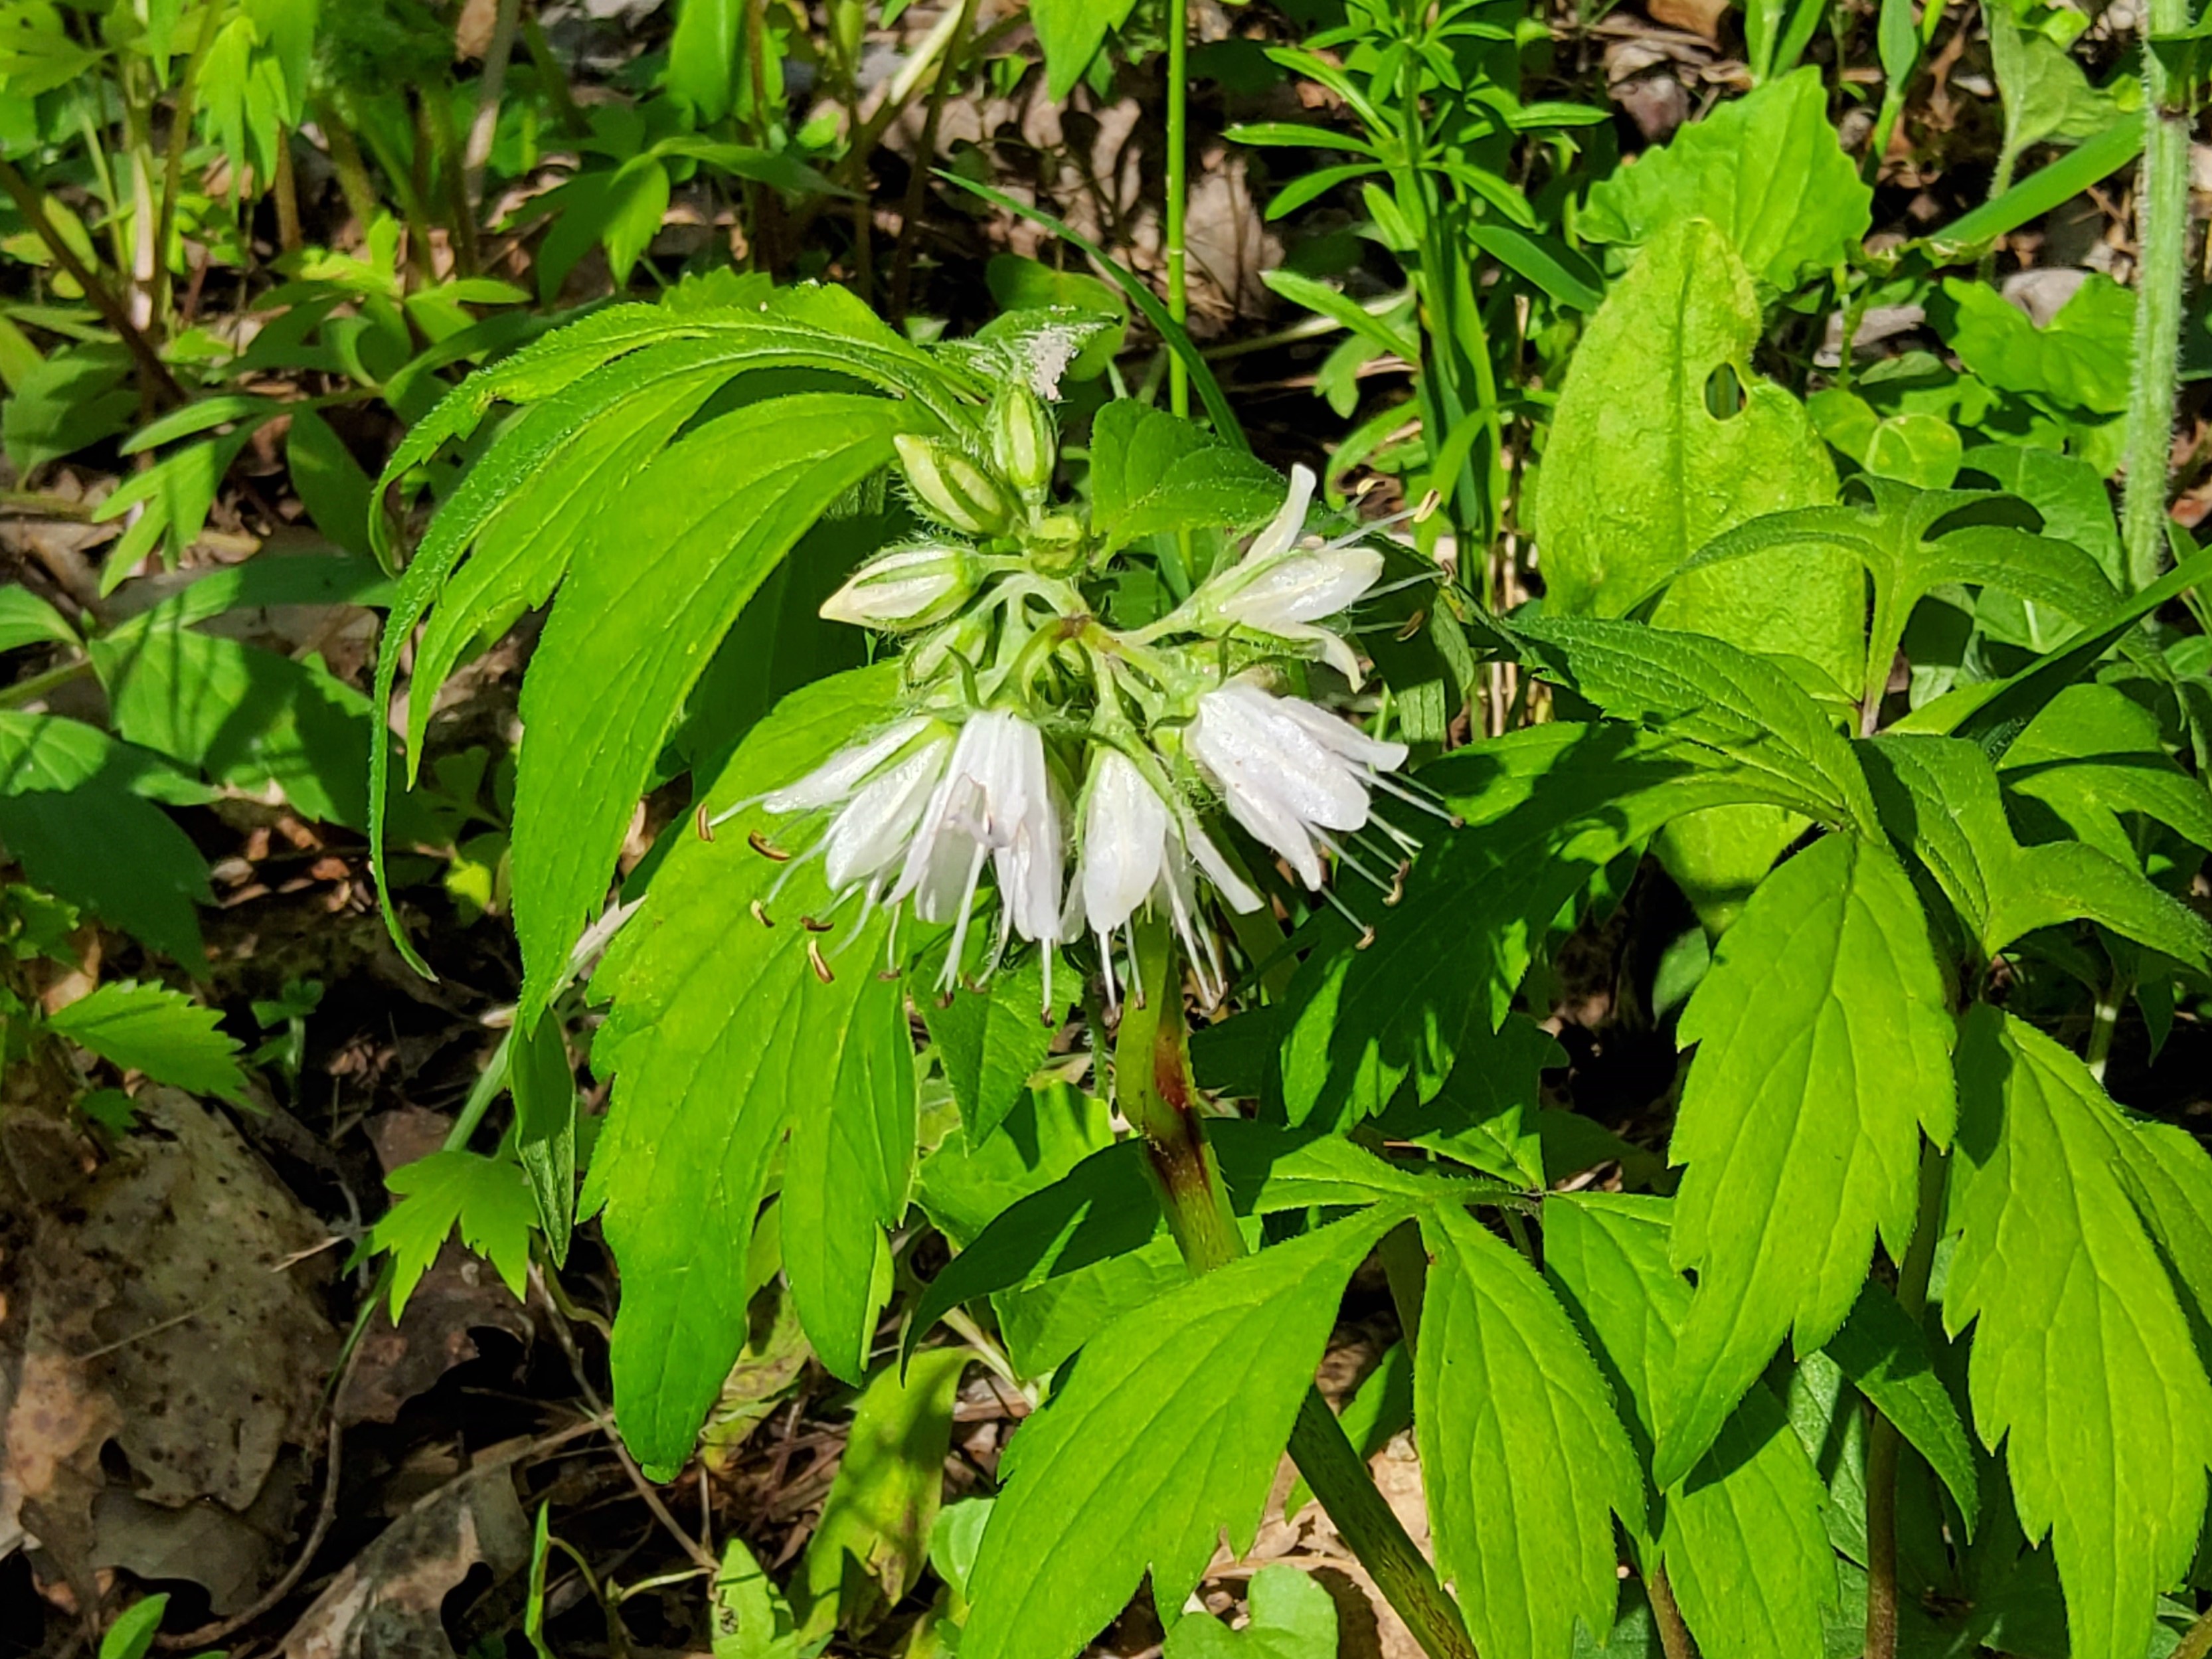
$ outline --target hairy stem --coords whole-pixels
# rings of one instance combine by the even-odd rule
[[[1179,957],[1164,918],[1139,919],[1133,928],[1138,974],[1115,1044],[1115,1091],[1117,1105],[1146,1141],[1150,1171],[1184,1261],[1194,1275],[1209,1271],[1244,1255],[1243,1241],[1205,1134],[1188,1066]],[[1342,1538],[1425,1652],[1436,1659],[1478,1659],[1457,1609],[1375,1483],[1319,1391],[1310,1389],[1291,1432],[1289,1453]]]
[[[1180,326],[1187,321],[1188,306],[1185,228],[1188,155],[1188,0],[1170,0],[1168,21],[1166,108],[1166,197],[1164,236],[1168,311],[1171,319]],[[1178,416],[1188,416],[1190,396],[1188,371],[1180,354],[1170,353],[1168,368],[1170,409]]]
[[[1895,1659],[1898,1640],[1896,1500],[1902,1436],[1889,1419],[1876,1412],[1869,1429],[1866,1462],[1868,1577],[1865,1659]],[[1923,1313],[1941,1227],[1948,1165],[1945,1155],[1930,1143],[1923,1145],[1917,1213],[1913,1237],[1899,1270],[1896,1295],[1901,1309],[1917,1323]]]
[[[1671,1589],[1671,1584],[1663,1567],[1655,1566],[1649,1576],[1645,1589],[1654,1613],[1654,1620],[1666,1659],[1696,1659],[1697,1650]]]
[[[2133,349],[2133,376],[2125,421],[2122,527],[2130,586],[2139,591],[2158,578],[2166,559],[2168,483],[2185,283],[2191,114],[2187,85],[2172,78],[2155,51],[2144,51],[2146,141],[2137,193],[2139,260]],[[2148,34],[2183,33],[2191,25],[2190,0],[2149,0]]]
[[[2170,1659],[2207,1659],[2207,1655],[2212,1655],[2212,1610],[2208,1610],[2195,1621],[2172,1651]]]

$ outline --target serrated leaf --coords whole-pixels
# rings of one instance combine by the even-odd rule
[[[1617,726],[1584,726],[1562,722],[1533,727],[1457,752],[1420,774],[1464,821],[1463,828],[1438,830],[1413,865],[1403,902],[1380,914],[1372,945],[1355,951],[1348,930],[1334,930],[1299,969],[1291,988],[1282,1051],[1283,1091],[1292,1121],[1332,1121],[1379,1113],[1408,1079],[1421,1098],[1436,1095],[1463,1048],[1475,1048],[1476,1020],[1493,1030],[1509,1012],[1536,943],[1562,907],[1619,853],[1680,813],[1766,796],[1733,770],[1700,766],[1695,755]]]
[[[1982,1004],[1968,1014],[1960,1048],[1960,1123],[1948,1225],[1958,1237],[1944,1297],[1944,1323],[1954,1335],[1974,1327],[1969,1382],[1976,1428],[1987,1446],[2004,1443],[2014,1498],[2029,1541],[2050,1535],[2064,1592],[2075,1659],[2139,1659],[2151,1640],[2157,1595],[2186,1571],[2204,1519],[2207,1470],[2212,1468],[2212,1388],[2166,1273],[2130,1201],[2124,1176],[2128,1127],[2080,1060],[2018,1019]]]
[[[1785,863],[1762,884],[1717,948],[1713,965],[1680,1018],[1677,1040],[1696,1044],[1669,1151],[1669,1162],[1687,1166],[1674,1207],[1671,1247],[1675,1267],[1696,1270],[1699,1279],[1660,1413],[1654,1478],[1665,1488],[1688,1475],[1786,1334],[1802,1354],[1824,1346],[1847,1316],[1866,1276],[1877,1231],[1893,1260],[1901,1260],[1914,1229],[1921,1134],[1948,1146],[1954,1118],[1948,996],[1920,907],[1906,873],[1884,847],[1832,835]]]
[[[783,1182],[783,1250],[786,1270],[803,1326],[825,1367],[845,1382],[857,1383],[866,1372],[874,1329],[890,1285],[884,1228],[897,1224],[905,1212],[916,1137],[915,1069],[902,982],[867,976],[824,1102],[795,1114]]]
[[[1683,1484],[1668,1492],[1658,1511],[1656,1548],[1683,1611],[1708,1659],[1807,1659],[1821,1652],[1824,1618],[1838,1600],[1837,1574],[1821,1513],[1827,1494],[1774,1394],[1759,1381],[1724,1424],[1711,1449]],[[1646,1456],[1692,1292],[1668,1261],[1669,1200],[1590,1193],[1547,1199],[1544,1217],[1546,1268],[1632,1413],[1630,1431]]]
[[[1771,289],[1788,290],[1803,270],[1827,270],[1842,259],[1870,223],[1872,194],[1839,143],[1828,115],[1826,90],[1819,70],[1808,66],[1718,106],[1704,119],[1681,126],[1665,146],[1647,152],[1594,187],[1579,228],[1592,240],[1635,244],[1648,241],[1663,228],[1695,217],[1711,222]]]
[[[1120,1611],[1150,1569],[1155,1602],[1172,1613],[1199,1580],[1225,1530],[1232,1550],[1249,1548],[1297,1412],[1308,1390],[1351,1272],[1404,1211],[1367,1212],[1223,1267],[1119,1319],[1091,1341],[1081,1366],[1015,1436],[1000,1468],[1004,1488],[988,1527],[969,1589],[973,1610],[961,1644],[963,1659],[1070,1659]]]
[[[2039,803],[2073,836],[2131,868],[2139,863],[2133,838],[2118,815],[2130,811],[2212,851],[2212,790],[2182,769],[2166,751],[2156,717],[2115,686],[2087,683],[2063,690],[2029,722],[2003,755],[1998,775],[2017,812],[2022,799]]]
[[[635,801],[690,688],[760,581],[830,502],[892,459],[891,434],[911,428],[905,404],[864,395],[799,394],[743,408],[704,424],[664,453],[600,518],[556,602],[523,687],[521,714],[530,738],[520,755],[514,811],[514,917],[526,972],[517,1019],[530,1024],[566,971],[568,953],[603,899]]]
[[[390,1253],[393,1261],[388,1311],[397,1325],[414,1290],[457,1227],[464,1246],[489,1260],[518,1301],[524,1297],[529,1261],[529,1237],[538,1211],[521,1168],[508,1160],[454,1149],[435,1152],[391,1170],[385,1182],[397,1200],[368,1235],[368,1250]]]
[[[1030,951],[993,975],[988,987],[979,992],[958,985],[945,1003],[924,1002],[921,1012],[971,1142],[980,1142],[994,1131],[1020,1099],[1030,1077],[1047,1060],[1056,1022],[1066,1006],[1044,1012],[1042,956]],[[1063,988],[1074,976],[1062,975]]]
[[[1249,1581],[1247,1595],[1249,1622],[1236,1631],[1212,1617],[1195,1616],[1183,1620],[1167,1636],[1163,1647],[1164,1659],[1334,1659],[1339,1651],[1337,1613],[1334,1599],[1316,1577],[1291,1564],[1279,1561],[1262,1567]]]
[[[1110,404],[1095,417],[1091,446],[1091,532],[1109,552],[1146,535],[1200,528],[1242,529],[1269,518],[1283,503],[1287,485],[1272,468],[1203,429],[1159,410],[1127,399]]]
[[[1453,1584],[1478,1649],[1497,1659],[1547,1659],[1568,1650],[1577,1620],[1601,1639],[1610,1626],[1617,1596],[1613,1515],[1638,1534],[1645,1527],[1644,1481],[1610,1390],[1553,1294],[1523,1259],[1460,1208],[1424,1209],[1420,1226],[1431,1255],[1415,1365],[1415,1424],[1440,1573]]]
[[[1503,1183],[1418,1162],[1390,1161],[1339,1134],[1303,1131],[1248,1119],[1223,1119],[1208,1136],[1237,1213],[1261,1215],[1331,1206],[1366,1205],[1387,1199],[1449,1206],[1494,1200],[1507,1189]]]
[[[1911,849],[1940,886],[1984,962],[2031,931],[2087,918],[2203,972],[2212,969],[2212,925],[2105,852],[2073,840],[2024,848],[2015,839],[2003,809],[1996,774],[1981,747],[1965,739],[1885,733],[1866,747],[1884,821],[1894,838]]]
[[[235,1060],[242,1045],[219,1030],[220,1013],[164,985],[110,981],[46,1018],[47,1028],[125,1069],[140,1071],[155,1081],[204,1095],[215,1095],[236,1102],[244,1099],[244,1078]]]
[[[795,1112],[819,1097],[822,1076],[842,1052],[882,950],[879,923],[824,959],[834,977],[825,985],[811,968],[800,915],[828,905],[817,866],[802,867],[786,884],[764,928],[748,912],[785,869],[752,852],[746,837],[775,823],[758,810],[733,820],[711,843],[686,834],[657,872],[641,910],[614,939],[591,987],[613,1005],[594,1042],[594,1068],[614,1077],[610,1112],[586,1180],[579,1214],[604,1210],[604,1230],[625,1277],[611,1350],[617,1423],[636,1456],[651,1470],[680,1467],[744,1338],[748,1249],[769,1164]],[[836,675],[793,695],[753,731],[703,799],[711,811],[797,778],[880,714],[896,673],[889,666]]]
[[[1872,1281],[1863,1291],[1852,1311],[1824,1350],[1849,1380],[1926,1460],[1958,1504],[1970,1540],[1978,1524],[1980,1499],[1972,1449],[1958,1410],[1933,1364],[1926,1333],[1901,1307],[1890,1289]]]
[[[577,1103],[574,1079],[563,1033],[558,1020],[545,1019],[532,1030],[511,1035],[510,1085],[515,1106],[514,1152],[529,1182],[539,1225],[556,1267],[564,1264],[574,1218]]]

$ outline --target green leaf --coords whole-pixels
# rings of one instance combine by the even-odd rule
[[[980,1143],[996,1129],[1024,1094],[1030,1077],[1046,1062],[1057,1019],[1066,1005],[1044,1012],[1042,957],[1031,951],[994,975],[988,988],[980,992],[960,987],[945,1003],[924,1002],[922,1014],[971,1143]]]
[[[1415,1367],[1415,1424],[1440,1573],[1453,1583],[1479,1650],[1498,1659],[1541,1659],[1567,1651],[1577,1620],[1600,1638],[1609,1629],[1617,1593],[1612,1515],[1639,1534],[1646,1523],[1643,1478],[1607,1386],[1554,1296],[1524,1260],[1461,1208],[1425,1209],[1420,1222],[1430,1257]]]
[[[682,0],[670,40],[663,82],[670,93],[690,106],[701,126],[710,126],[731,112],[736,103],[736,75],[739,57],[739,31],[744,9],[736,0]]]
[[[1249,1581],[1247,1595],[1249,1621],[1237,1632],[1211,1616],[1185,1618],[1167,1635],[1162,1651],[1164,1659],[1334,1659],[1339,1651],[1337,1611],[1329,1592],[1310,1574],[1280,1560],[1262,1567]]]
[[[1237,1213],[1261,1215],[1333,1206],[1366,1205],[1384,1198],[1452,1206],[1494,1199],[1509,1190],[1504,1184],[1415,1162],[1389,1160],[1340,1135],[1290,1128],[1250,1119],[1223,1119],[1208,1137]]]
[[[1970,211],[1926,240],[1929,251],[1942,264],[1961,263],[1996,239],[2046,214],[2134,162],[2144,145],[2145,123],[2139,114],[2129,114],[2113,121],[2094,138],[2014,185],[1998,197]]]
[[[139,407],[139,397],[130,383],[134,362],[122,345],[102,343],[64,347],[53,352],[13,385],[13,393],[0,407],[0,431],[4,431],[4,451],[19,476],[128,429]]]
[[[834,1621],[850,1628],[865,1628],[912,1589],[925,1561],[940,1502],[959,1379],[974,1354],[963,1346],[924,1351],[906,1367],[885,1366],[862,1391],[842,1458],[805,1558],[798,1613],[801,1637],[826,1637]]]
[[[182,994],[162,985],[125,981],[106,982],[48,1018],[47,1028],[125,1069],[143,1072],[149,1079],[196,1093],[243,1102],[245,1080],[235,1059],[242,1045],[219,1030],[220,1011],[198,1004]]]
[[[1465,825],[1437,835],[1414,861],[1403,902],[1382,913],[1368,949],[1354,949],[1348,930],[1334,930],[1300,968],[1290,989],[1281,1057],[1283,1091],[1291,1121],[1333,1122],[1380,1113],[1409,1079],[1418,1098],[1434,1097],[1464,1049],[1473,1049],[1505,1018],[1536,945],[1557,914],[1613,859],[1672,817],[1702,807],[1759,797],[1735,772],[1698,765],[1696,755],[1621,728],[1554,722],[1463,750],[1421,772]]]
[[[309,409],[293,413],[286,447],[290,479],[316,528],[339,547],[367,558],[373,551],[368,524],[374,505],[370,478],[323,416]]]
[[[1283,503],[1286,485],[1278,473],[1250,455],[1164,411],[1127,399],[1109,404],[1095,419],[1091,447],[1091,530],[1109,552],[1147,534],[1203,528],[1242,530],[1270,517]]]
[[[2042,518],[2045,535],[2072,544],[2089,554],[2106,576],[2117,585],[2124,569],[2110,490],[2095,466],[2086,459],[2026,445],[1994,443],[1977,445],[1961,457],[1962,469],[1990,477],[2001,489],[2027,501]]]
[[[414,1290],[457,1226],[464,1246],[489,1260],[518,1301],[525,1296],[531,1229],[537,1218],[536,1204],[521,1168],[507,1159],[454,1149],[441,1151],[391,1170],[385,1182],[397,1200],[369,1232],[366,1246],[372,1252],[390,1251],[393,1264],[388,1311],[397,1325]]]
[[[713,1584],[710,1642],[713,1659],[798,1659],[802,1649],[790,1609],[783,1595],[740,1538],[732,1537],[726,1544]]]
[[[2103,275],[2092,272],[2046,327],[2039,328],[2025,312],[1990,287],[1954,278],[1945,281],[1944,292],[1956,310],[1945,340],[1971,373],[2001,390],[2045,397],[2062,405],[2105,415],[2124,410],[2131,379],[2133,297],[2130,291]]]
[[[1801,1354],[1824,1346],[1846,1317],[1866,1276],[1877,1231],[1893,1260],[1901,1260],[1914,1228],[1921,1131],[1940,1146],[1949,1144],[1954,1114],[1948,994],[1910,879],[1885,847],[1832,835],[1784,863],[1753,895],[1680,1020],[1678,1041],[1696,1045],[1669,1150],[1669,1162],[1687,1166],[1675,1205],[1671,1246],[1675,1266],[1697,1271],[1699,1285],[1681,1333],[1675,1371],[1660,1411],[1654,1478],[1665,1488],[1688,1474],[1788,1333]]]
[[[824,1102],[794,1115],[783,1188],[785,1266],[804,1328],[827,1370],[854,1384],[865,1375],[874,1329],[890,1285],[883,1228],[896,1224],[905,1212],[916,1136],[916,1103],[914,1057],[902,983],[868,975]]]
[[[1592,240],[1642,245],[1689,219],[1706,220],[1734,246],[1749,269],[1774,289],[1794,289],[1801,271],[1826,272],[1844,259],[1870,225],[1872,193],[1840,145],[1827,112],[1827,95],[1820,70],[1808,66],[1717,106],[1705,118],[1680,127],[1668,143],[1622,167],[1593,189],[1579,228]]]
[[[1878,1283],[1869,1283],[1825,1351],[1850,1381],[1926,1460],[1956,1501],[1970,1540],[1978,1520],[1979,1496],[1972,1449],[1952,1397],[1935,1370],[1927,1334],[1904,1310],[1891,1291]]]
[[[1134,0],[1035,0],[1029,13],[1047,68],[1047,97],[1057,105],[1066,98],[1097,53],[1109,31],[1119,29],[1128,17]]]
[[[2081,920],[2093,920],[2138,943],[2203,972],[2212,971],[2212,924],[2096,847],[2073,841],[2024,847],[2016,840],[2004,811],[1996,774],[1981,748],[1964,739],[1885,733],[1866,747],[1884,821],[1893,838],[1911,850],[1942,888],[1981,960],[1986,962],[2029,932]]]
[[[2204,1519],[2207,1468],[2212,1468],[2212,1388],[2165,1268],[2128,1199],[2126,1125],[2081,1060],[2018,1019],[1981,1004],[1968,1013],[1960,1048],[1960,1123],[1948,1225],[1958,1235],[1944,1297],[1944,1322],[1953,1335],[1974,1326],[1969,1383],[1976,1428],[1987,1446],[2004,1443],[2014,1498],[2029,1541],[2050,1535],[2066,1599],[2071,1653],[2078,1659],[2138,1659],[2150,1644],[2158,1592],[2179,1581],[2189,1565]]]
[[[804,393],[742,408],[704,424],[665,452],[597,521],[555,604],[523,689],[521,716],[532,738],[520,752],[514,810],[514,916],[526,971],[517,1019],[531,1024],[566,972],[568,952],[602,902],[635,805],[692,683],[762,580],[830,502],[892,459],[891,434],[910,428],[904,405],[873,397]]]
[[[1825,1618],[1838,1600],[1834,1559],[1821,1518],[1826,1492],[1772,1390],[1755,1382],[1687,1480],[1668,1492],[1657,1512],[1657,1551],[1686,1618],[1708,1659],[1759,1659],[1820,1653]],[[1659,1406],[1674,1371],[1678,1340],[1692,1293],[1669,1263],[1668,1200],[1580,1192],[1545,1200],[1545,1267],[1622,1399],[1634,1409],[1630,1428],[1640,1453],[1649,1456]]]
[[[1363,1462],[1371,1462],[1396,1435],[1413,1425],[1414,1415],[1413,1360],[1402,1340],[1388,1346],[1338,1413],[1340,1427]],[[1303,1475],[1295,1479],[1285,1499],[1285,1517],[1295,1516],[1313,1497]]]
[[[157,1634],[169,1600],[167,1593],[155,1593],[139,1599],[117,1616],[101,1638],[98,1659],[145,1659]]]
[[[2051,139],[2075,143],[2100,133],[2119,110],[2113,98],[2091,87],[2082,69],[2069,56],[2063,43],[2042,31],[2028,27],[2013,8],[1996,7],[1986,26],[1991,59],[2005,111],[2001,167],[2008,176],[2011,161],[2029,147]]]
[[[2166,752],[2156,716],[2116,687],[2088,683],[2063,690],[2032,720],[2006,751],[1998,774],[2006,793],[2017,805],[2023,800],[2039,803],[2072,835],[2131,868],[2140,864],[2133,837],[2119,815],[2130,812],[2212,851],[2212,795],[2203,782],[2185,773]]]
[[[1200,1579],[1225,1530],[1232,1551],[1249,1547],[1296,1413],[1308,1390],[1351,1272],[1404,1211],[1368,1212],[1226,1265],[1119,1319],[1091,1341],[1080,1366],[1015,1436],[1000,1468],[1003,1483],[969,1585],[973,1611],[961,1642],[963,1659],[1071,1659],[1122,1608],[1150,1569],[1155,1603],[1171,1617]]]
[[[13,650],[29,644],[46,643],[76,645],[79,641],[76,631],[55,608],[22,586],[12,585],[0,589],[0,651]]]
[[[538,1224],[556,1267],[564,1264],[574,1218],[575,1199],[577,1098],[574,1073],[560,1022],[546,1018],[532,1030],[511,1035],[510,1085],[515,1104],[514,1154],[528,1181]]]
[[[682,1465],[745,1335],[748,1250],[771,1162],[795,1113],[818,1099],[857,1019],[882,949],[880,923],[823,961],[834,976],[825,984],[812,969],[800,915],[828,905],[817,866],[801,868],[787,883],[765,928],[748,913],[786,868],[755,854],[745,838],[775,823],[758,810],[737,818],[710,843],[685,834],[656,872],[641,910],[616,937],[591,985],[614,1003],[594,1042],[594,1070],[614,1078],[610,1114],[594,1152],[578,1212],[604,1212],[604,1230],[625,1278],[611,1350],[617,1422],[629,1446],[648,1470]],[[747,738],[703,799],[710,812],[797,778],[879,716],[897,672],[890,665],[832,677],[788,697]]]

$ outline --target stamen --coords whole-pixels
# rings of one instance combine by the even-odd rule
[[[1054,1006],[1052,995],[1052,973],[1054,953],[1050,942],[1040,942],[1039,948],[1042,952],[1042,1004],[1041,1010],[1041,1021],[1047,1029],[1054,1029],[1056,1023],[1054,1017]]]
[[[1099,929],[1096,934],[1099,947],[1108,1009],[1110,1016],[1118,1019],[1120,1012],[1119,988],[1115,970],[1112,939],[1107,932]]]
[[[764,928],[773,928],[775,925],[766,911],[760,899],[757,897],[750,901],[750,910],[754,919]]]
[[[1320,890],[1322,897],[1349,923],[1362,931],[1353,948],[1363,951],[1371,945],[1376,936],[1376,931],[1373,926],[1367,924],[1330,888],[1325,886]]]
[[[756,853],[773,861],[781,863],[788,860],[793,855],[789,851],[775,847],[762,831],[753,831],[748,835],[748,843]]]
[[[807,953],[810,963],[818,980],[825,985],[834,982],[835,975],[822,955],[817,939],[809,939],[807,945]]]
[[[811,933],[821,934],[833,931],[833,924],[827,921],[818,919],[811,915],[802,915],[800,924],[805,930]]]
[[[1464,828],[1464,819],[1443,805],[1441,797],[1425,787],[1397,777],[1394,775],[1370,769],[1368,780],[1371,786],[1421,811],[1443,820],[1453,829]]]
[[[1378,890],[1387,892],[1390,884],[1352,854],[1348,847],[1317,827],[1311,827],[1311,832],[1316,840],[1335,857]]]
[[[711,844],[714,840],[713,823],[707,812],[706,805],[703,801],[699,804],[695,817],[696,833],[700,840]]]
[[[957,981],[960,966],[964,955],[964,942],[973,915],[974,900],[987,853],[986,848],[978,842],[974,850],[959,908],[959,912],[944,973],[940,980],[940,989],[948,992]]]

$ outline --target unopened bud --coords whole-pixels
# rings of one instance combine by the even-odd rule
[[[893,439],[906,477],[922,507],[950,527],[970,535],[992,536],[1002,533],[1011,526],[1013,510],[1003,487],[975,461],[951,443],[901,434]]]
[[[1031,501],[1040,501],[1049,486],[1056,460],[1056,436],[1050,416],[1042,403],[1028,386],[1017,383],[1002,391],[988,411],[988,424],[994,458],[1000,472]]]
[[[972,550],[957,544],[933,544],[894,549],[866,563],[821,605],[819,614],[826,619],[884,630],[908,629],[933,624],[951,616],[974,591],[982,574],[980,561]]]

